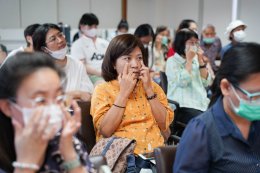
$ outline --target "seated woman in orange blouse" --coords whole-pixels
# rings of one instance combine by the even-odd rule
[[[144,48],[141,42],[134,36],[130,34],[123,34],[115,37],[110,43],[104,58],[102,66],[102,75],[106,82],[96,86],[91,102],[91,115],[92,115],[98,141],[102,137],[118,136],[136,140],[137,144],[134,152],[137,154],[149,152],[152,152],[154,148],[164,144],[164,139],[162,134],[169,131],[169,126],[173,119],[173,112],[168,105],[166,96],[160,86],[152,81],[149,74],[149,68],[143,64],[144,52]]]

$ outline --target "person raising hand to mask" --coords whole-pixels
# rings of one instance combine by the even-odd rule
[[[129,70],[129,65],[130,67],[129,63],[125,63],[124,67],[123,72],[118,75],[118,79],[120,86],[120,92],[121,92],[123,97],[128,98],[128,96],[132,93],[135,86],[137,82],[138,78],[137,76],[138,72],[134,72]],[[128,58],[127,56],[126,58]]]
[[[72,117],[65,106],[65,100],[66,96],[64,93],[61,80],[64,75],[63,71],[57,66],[49,55],[44,53],[29,53],[23,52],[17,54],[6,61],[0,69],[0,137],[1,141],[0,146],[0,172],[4,171],[18,173],[53,172],[84,173],[92,171],[92,165],[88,158],[88,155],[80,141],[73,136],[78,130],[81,124],[81,111],[75,100],[70,107],[75,111]]]
[[[167,95],[169,99],[179,102],[180,108],[176,116],[177,120],[186,124],[191,119],[206,110],[209,102],[205,88],[211,84],[212,78],[206,67],[205,59],[203,55],[203,51],[198,45],[198,35],[193,31],[189,29],[181,29],[176,35],[174,42],[174,48],[176,52],[173,57],[168,59],[166,63],[166,73],[168,81],[168,90]]]
[[[203,56],[204,52],[199,45],[196,38],[192,38],[186,42],[186,47],[185,49],[187,62],[186,64],[186,68],[191,74],[192,70],[192,63],[194,58],[197,57],[198,63],[199,64],[201,77],[204,77],[202,78],[207,79],[208,73],[208,69],[204,67],[206,67],[207,59],[207,57]]]
[[[160,86],[151,80],[148,67],[145,66],[143,61],[145,53],[143,45],[139,39],[133,35],[129,34],[124,34],[113,38],[108,47],[102,66],[102,75],[106,82],[98,85],[95,88],[91,102],[91,114],[93,117],[94,126],[96,131],[97,140],[106,137],[114,136],[123,137],[136,140],[137,144],[134,151],[137,154],[152,152],[154,148],[164,144],[164,139],[162,134],[169,130],[169,126],[173,119],[173,112],[168,105],[166,96]]]

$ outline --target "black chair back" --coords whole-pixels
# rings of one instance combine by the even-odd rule
[[[173,169],[173,166],[175,158],[176,150],[176,146],[162,146],[164,147],[159,147],[154,149],[154,153],[156,164],[156,169],[158,173],[172,173]]]
[[[165,72],[160,71],[160,75],[161,83],[160,82],[161,87],[165,93],[166,95],[167,93],[167,89],[168,85],[167,87],[168,84],[167,77],[165,73]]]
[[[81,140],[85,143],[87,150],[87,151],[89,154],[92,148],[93,148],[96,143],[96,138],[95,131],[93,123],[92,117],[90,114],[90,110],[91,102],[79,101],[78,100],[78,104],[81,109],[82,116],[81,119],[82,122],[81,127],[79,131],[77,136],[78,136],[80,140]]]

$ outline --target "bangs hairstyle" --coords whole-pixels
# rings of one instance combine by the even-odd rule
[[[141,24],[143,25],[139,25],[136,29],[134,33],[135,36],[139,37],[139,38],[148,36],[152,36],[153,39],[155,35],[152,27],[150,24]]]
[[[175,39],[173,43],[173,47],[176,52],[180,55],[185,55],[185,49],[186,41],[194,37],[194,38],[198,39],[198,37],[197,33],[189,29],[186,28],[181,30],[176,33]]]
[[[191,23],[195,23],[196,25],[196,22],[194,20],[190,19],[186,19],[182,20],[178,27],[177,31],[181,31],[180,30],[185,28],[189,28]]]
[[[59,31],[59,32],[63,32],[62,31],[58,26],[59,25],[49,23],[45,23],[47,24],[44,24],[38,27],[34,33],[32,37],[33,41],[33,45],[34,51],[43,51],[42,48],[42,47],[46,47],[46,38],[47,34],[50,29],[55,29]]]
[[[99,25],[99,21],[96,15],[92,13],[87,13],[83,14],[79,22],[79,26],[78,26],[80,30],[80,25],[89,25],[87,26],[95,25]]]
[[[133,35],[131,34],[122,34],[124,35],[119,35],[113,38],[110,43],[105,54],[105,56],[102,65],[102,75],[105,81],[111,81],[117,79],[118,74],[115,68],[116,60],[120,57],[124,55],[128,55],[137,47],[139,47],[142,53],[143,59],[145,59],[145,51],[143,45],[139,39]],[[146,64],[145,64],[146,66],[148,65]]]

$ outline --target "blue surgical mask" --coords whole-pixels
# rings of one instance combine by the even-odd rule
[[[252,101],[248,101],[241,98],[239,96],[235,90],[233,86],[231,87],[235,95],[239,101],[239,105],[237,106],[236,107],[231,99],[229,99],[232,107],[235,113],[243,118],[248,119],[246,120],[253,121],[260,120],[260,102]]]
[[[214,36],[213,38],[203,38],[203,42],[206,44],[210,44],[214,43],[215,39]]]

